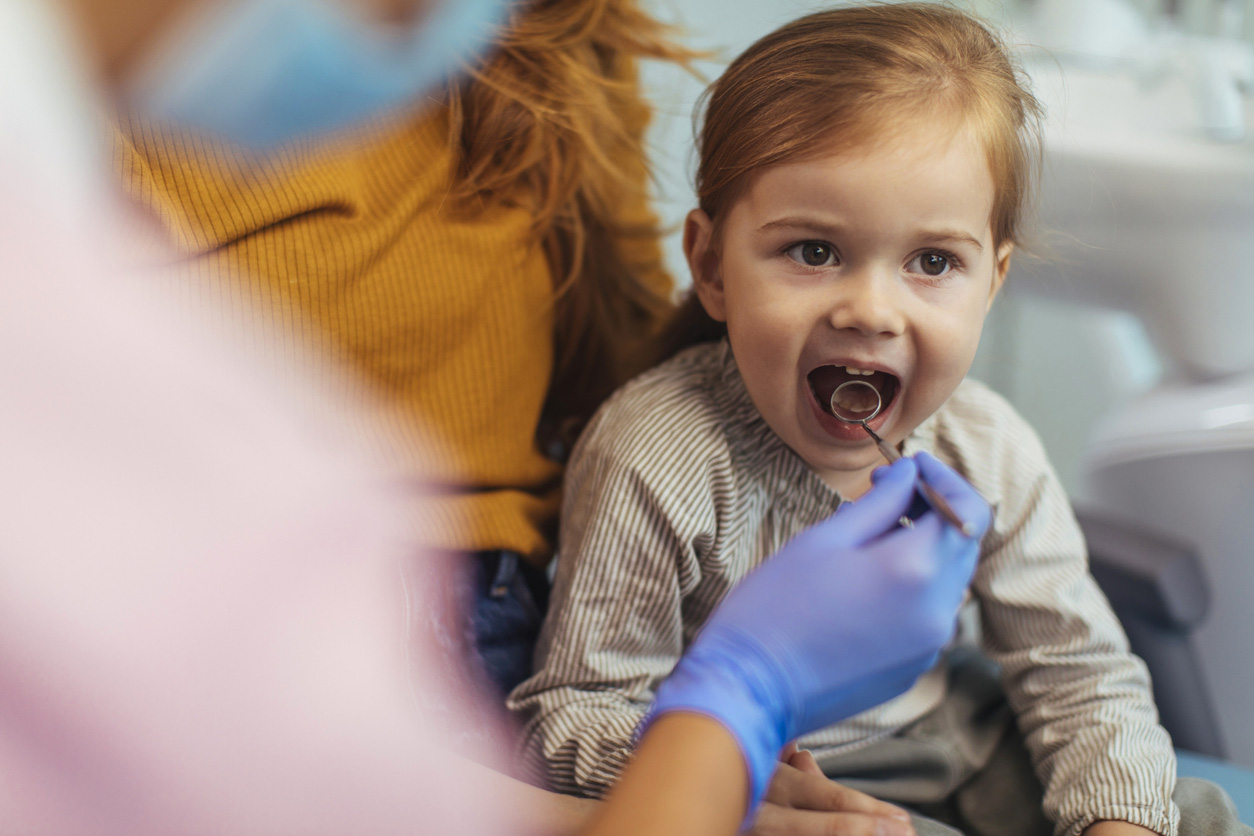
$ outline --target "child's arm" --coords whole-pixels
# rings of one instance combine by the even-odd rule
[[[1044,811],[1070,836],[1103,821],[1134,824],[1158,833],[1173,832],[1179,814],[1171,800],[1175,779],[1175,761],[1170,739],[1158,723],[1144,664],[1130,653],[1123,630],[1088,571],[1084,542],[1066,496],[1032,430],[998,398],[983,404],[994,412],[977,431],[993,440],[989,461],[971,462],[968,467],[979,487],[997,507],[995,525],[984,542],[984,553],[972,587],[980,603],[985,651],[1002,666],[1004,686],[1045,791]],[[1091,833],[1120,832],[1107,823]]]
[[[660,476],[648,462],[640,466],[634,459],[657,460],[656,450],[646,456],[636,435],[604,432],[605,420],[594,421],[574,452],[567,471],[557,572],[550,608],[537,649],[535,675],[512,693],[508,705],[524,720],[523,743],[527,759],[540,767],[553,787],[564,792],[602,798],[616,782],[631,756],[634,731],[651,703],[656,685],[670,672],[684,650],[682,606],[684,593],[701,577],[697,559],[685,542],[690,530],[714,529],[712,500],[700,479],[682,498],[690,523],[684,531],[675,522],[670,497],[660,498],[653,487]]]

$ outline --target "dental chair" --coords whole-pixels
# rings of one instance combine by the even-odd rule
[[[1254,773],[1224,761],[1226,753],[1213,700],[1208,692],[1191,635],[1208,614],[1211,596],[1201,561],[1192,547],[1090,508],[1076,507],[1076,513],[1089,546],[1091,570],[1125,628],[1133,651],[1148,664],[1161,720],[1177,747],[1178,775],[1205,778],[1223,786],[1233,798],[1245,824],[1254,824]]]

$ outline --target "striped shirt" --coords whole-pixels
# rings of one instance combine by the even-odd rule
[[[575,449],[567,474],[556,583],[549,616],[537,647],[537,673],[511,693],[510,706],[524,721],[522,744],[527,757],[557,790],[600,798],[610,789],[630,759],[632,734],[658,687],[730,587],[804,529],[832,514],[842,501],[769,427],[754,407],[726,341],[695,347],[629,383],[602,407]],[[1076,833],[1098,819],[1124,820],[1164,834],[1175,834],[1179,814],[1171,800],[1176,764],[1169,737],[1158,723],[1144,664],[1130,653],[1122,629],[1088,571],[1085,545],[1070,506],[1035,434],[1002,398],[969,379],[904,442],[904,454],[928,450],[963,474],[996,510],[971,589],[982,650],[1001,666],[1004,687],[1045,790],[1044,808],[1062,834]],[[943,663],[898,698],[802,738],[800,745],[818,751],[865,745],[918,719],[941,703],[947,688]]]

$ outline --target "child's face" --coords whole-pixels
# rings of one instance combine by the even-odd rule
[[[886,408],[868,424],[894,445],[902,440],[945,401],[966,374],[976,350],[985,316],[1008,268],[1011,246],[994,249],[990,220],[995,192],[984,149],[967,130],[935,140],[922,130],[867,149],[764,169],[728,211],[718,241],[713,241],[711,219],[698,209],[689,215],[684,241],[698,294],[710,316],[727,323],[731,346],[751,397],[771,428],[833,487],[850,498],[867,490],[870,471],[884,462],[863,428],[838,421],[827,409],[833,389],[846,379],[866,379],[879,389]],[[848,368],[876,371],[872,376],[850,375]]]

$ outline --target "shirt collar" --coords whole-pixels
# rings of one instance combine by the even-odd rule
[[[776,502],[791,503],[799,496],[830,496],[829,514],[841,500],[838,494],[819,477],[817,473],[771,429],[753,402],[745,384],[728,341],[725,337],[714,347],[716,372],[711,381],[711,399],[721,414],[728,441],[738,462],[752,470],[750,475],[775,497]]]

